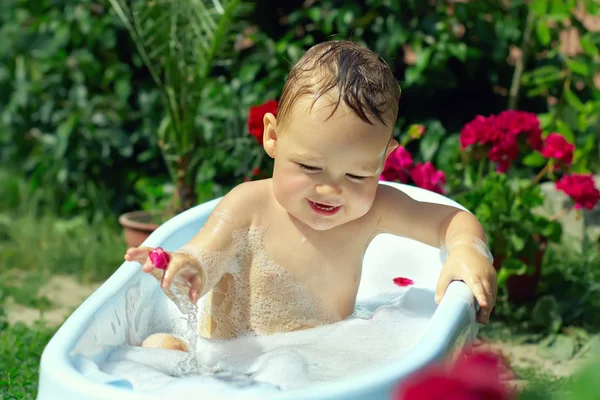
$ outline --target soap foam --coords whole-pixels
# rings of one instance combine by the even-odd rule
[[[294,389],[371,370],[400,358],[416,344],[426,329],[430,315],[429,311],[416,311],[410,304],[433,300],[430,291],[413,287],[397,289],[394,293],[357,303],[354,314],[342,321],[305,330],[262,336],[245,336],[233,339],[214,339],[198,337],[189,353],[171,350],[126,346],[113,350],[106,362],[100,365],[101,370],[116,377],[129,380],[136,391],[145,391],[192,396],[196,397],[227,393]],[[182,320],[180,328],[186,330],[186,321]]]

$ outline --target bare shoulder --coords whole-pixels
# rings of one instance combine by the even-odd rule
[[[235,187],[224,196],[215,208],[213,213],[228,214],[231,218],[250,226],[253,219],[254,214],[258,213],[269,198],[271,187],[270,179],[257,181],[245,182]]]
[[[379,184],[376,194],[375,200],[373,204],[373,208],[377,215],[381,216],[391,212],[397,212],[401,210],[405,210],[415,203],[415,200],[400,190],[388,185]]]
[[[219,250],[227,248],[231,242],[234,232],[245,230],[251,228],[255,219],[261,212],[263,206],[260,205],[269,197],[270,191],[270,182],[257,181],[240,184],[230,191],[221,199],[207,219],[202,228],[191,241],[190,244],[206,250]]]

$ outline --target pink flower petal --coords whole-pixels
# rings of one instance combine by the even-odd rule
[[[154,266],[158,269],[165,270],[170,261],[170,255],[160,247],[157,247],[149,253],[149,257]]]
[[[393,279],[394,284],[401,287],[409,286],[415,283],[414,282],[414,281],[408,278],[402,277],[397,277]]]

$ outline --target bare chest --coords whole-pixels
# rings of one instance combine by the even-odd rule
[[[326,305],[343,319],[353,312],[356,295],[360,281],[363,254],[364,250],[364,238],[349,233],[341,233],[303,232],[290,224],[283,224],[278,226],[273,226],[264,233],[263,251],[267,257],[287,272],[289,277],[299,284],[305,287],[308,295],[316,301]],[[277,284],[277,279],[272,279],[272,284]],[[264,277],[269,280],[268,272]]]

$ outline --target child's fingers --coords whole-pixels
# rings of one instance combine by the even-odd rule
[[[142,266],[142,271],[146,273],[149,273],[155,271],[153,270],[163,271],[156,268],[149,257],[148,256]]]
[[[490,309],[494,307],[495,303],[496,292],[493,288],[491,283],[489,281],[485,280],[482,283],[486,293],[486,295]]]
[[[442,272],[442,273],[438,281],[437,287],[436,290],[435,301],[439,304],[444,295],[447,288],[448,287],[452,280],[450,275],[446,273]]]
[[[181,263],[174,260],[172,260],[169,264],[166,270],[162,280],[161,286],[164,290],[164,288],[169,288],[174,278],[177,274],[181,267]]]
[[[489,303],[488,302],[486,293],[482,283],[480,280],[475,280],[475,281],[471,283],[470,288],[481,308],[487,308]]]
[[[153,249],[149,247],[135,247],[133,248],[129,248],[126,252],[124,259],[127,261],[131,261],[138,262],[143,265],[147,259],[149,254]]]

